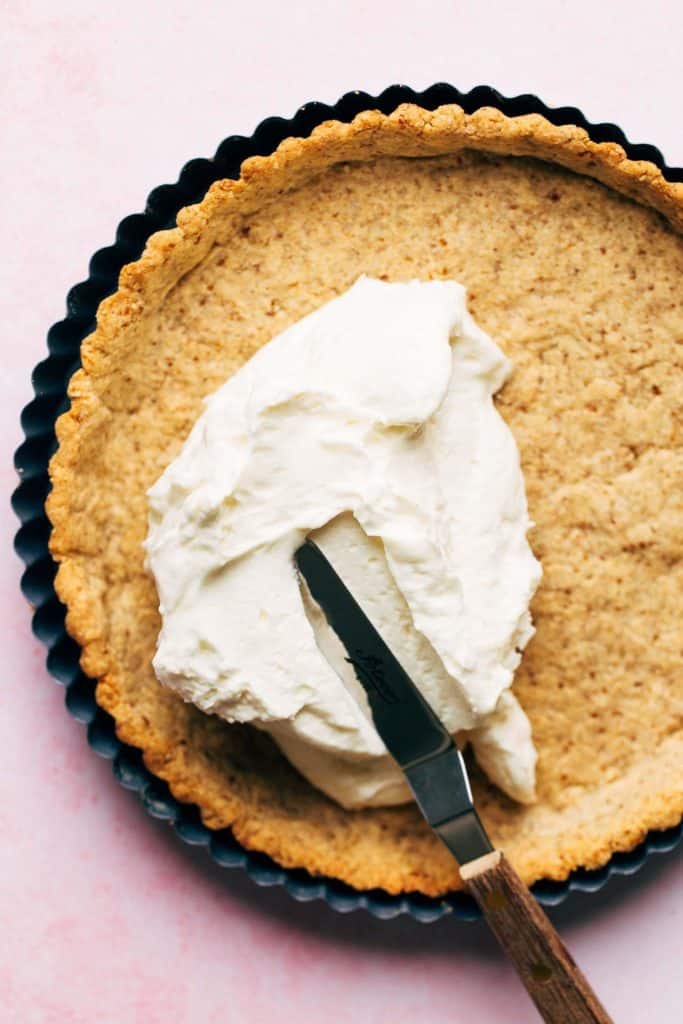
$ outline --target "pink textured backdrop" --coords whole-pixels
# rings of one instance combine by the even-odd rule
[[[110,241],[119,218],[140,208],[150,187],[175,177],[184,160],[209,153],[226,134],[248,132],[267,114],[289,114],[308,98],[331,101],[351,87],[373,91],[400,80],[419,88],[446,79],[465,89],[485,81],[508,93],[535,91],[551,104],[578,104],[592,120],[617,120],[634,140],[658,143],[671,163],[683,164],[679,104],[682,13],[678,0],[649,4],[586,2],[430,2],[423,9],[406,0],[222,3],[205,0],[105,4],[17,0],[0,6],[0,200],[2,227],[0,350],[6,391],[0,404],[2,488],[7,498],[15,483],[9,456],[19,440],[18,413],[30,396],[29,370],[44,354],[44,330],[62,314],[66,288],[85,276],[89,253]],[[3,498],[0,595],[3,630],[3,707],[0,719],[0,914],[0,1024],[172,1024],[317,1020],[374,1024],[533,1022],[536,1017],[483,927],[447,921],[424,927],[403,919],[382,924],[363,915],[342,917],[319,905],[296,905],[282,891],[257,889],[241,875],[223,872],[176,841],[166,828],[151,821],[87,747],[81,729],[63,712],[63,693],[49,681],[18,585],[20,566],[10,547],[16,524]],[[617,880],[597,897],[578,896],[552,915],[619,1024],[669,1024],[680,1019],[683,862],[675,855],[652,862],[635,880]]]

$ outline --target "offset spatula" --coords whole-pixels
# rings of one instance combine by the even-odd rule
[[[464,760],[448,732],[373,626],[320,549],[309,539],[296,551],[296,560],[312,594],[344,646],[358,678],[366,691],[377,732],[405,775],[422,815],[457,860],[465,888],[471,893],[544,1020],[550,1024],[611,1024],[610,1019],[549,921],[502,851],[494,849],[476,812]]]

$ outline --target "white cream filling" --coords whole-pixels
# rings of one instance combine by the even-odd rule
[[[365,697],[333,632],[297,577],[292,555],[307,534],[312,533],[443,721],[454,734],[467,733],[483,770],[513,798],[526,802],[534,799],[535,754],[528,720],[509,688],[523,649],[533,632],[528,606],[541,574],[526,537],[529,523],[517,445],[491,400],[511,369],[507,359],[466,312],[464,288],[454,282],[383,283],[362,276],[349,291],[293,325],[259,351],[209,399],[182,450],[151,489],[147,556],[158,587],[162,625],[154,665],[159,680],[205,711],[267,729],[293,764],[315,785],[347,807],[392,804],[410,799],[409,791],[371,723]]]

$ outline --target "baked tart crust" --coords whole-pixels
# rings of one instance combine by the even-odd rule
[[[271,156],[246,160],[240,179],[215,182],[201,203],[180,211],[176,228],[152,235],[141,258],[121,270],[119,290],[99,306],[96,330],[82,344],[82,366],[69,383],[70,409],[59,419],[47,509],[52,524],[51,553],[60,564],[55,586],[67,609],[67,629],[82,647],[82,669],[97,680],[97,702],[114,717],[119,738],[141,749],[148,768],[167,782],[176,798],[197,804],[209,828],[231,827],[238,841],[279,861],[364,888],[441,894],[459,887],[458,868],[412,806],[346,812],[304,781],[263,733],[204,715],[158,684],[151,666],[159,624],[155,585],[145,569],[146,491],[178,451],[201,409],[202,400],[277,332],[346,288],[362,273],[393,280],[454,277],[467,285],[472,314],[512,359],[517,369],[497,400],[520,448],[533,529],[529,538],[545,572],[532,607],[537,630],[515,678],[515,691],[531,719],[539,755],[537,805],[515,806],[472,768],[476,802],[495,843],[504,848],[528,884],[539,878],[563,879],[576,867],[596,868],[641,841],[650,829],[673,827],[683,815],[683,623],[679,611],[683,582],[683,185],[668,182],[651,162],[628,160],[618,144],[593,142],[580,127],[555,126],[539,115],[510,118],[489,107],[468,116],[454,104],[432,111],[405,104],[389,116],[365,111],[348,124],[327,121],[305,139],[287,138]]]

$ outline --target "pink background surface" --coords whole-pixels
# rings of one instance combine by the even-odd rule
[[[508,93],[534,91],[551,104],[576,104],[593,120],[616,120],[633,140],[656,142],[671,164],[683,164],[680,124],[680,43],[683,18],[678,0],[648,4],[577,2],[531,2],[515,5],[433,2],[419,18],[415,2],[217,3],[3,2],[0,18],[0,197],[4,254],[0,262],[2,394],[1,607],[3,671],[0,791],[0,1022],[11,1024],[245,1022],[317,1020],[374,1024],[533,1022],[536,1015],[483,927],[446,920],[426,927],[404,919],[383,923],[358,914],[343,918],[321,905],[297,905],[280,890],[259,890],[240,874],[223,872],[146,816],[134,797],[119,788],[107,764],[88,751],[82,729],[63,711],[63,692],[49,680],[18,589],[20,566],[10,547],[16,524],[7,503],[15,481],[9,458],[19,440],[18,413],[30,396],[30,368],[45,355],[45,329],[62,314],[67,287],[85,277],[90,252],[110,242],[119,218],[141,208],[151,187],[174,178],[186,158],[209,154],[227,133],[249,133],[265,115],[289,115],[306,99],[334,100],[351,87],[374,91],[399,80],[419,88],[446,79],[465,89],[485,81]],[[551,915],[620,1024],[667,1024],[680,1019],[683,991],[681,960],[683,861],[673,855],[651,862],[636,879],[614,881],[598,897],[577,896]]]

